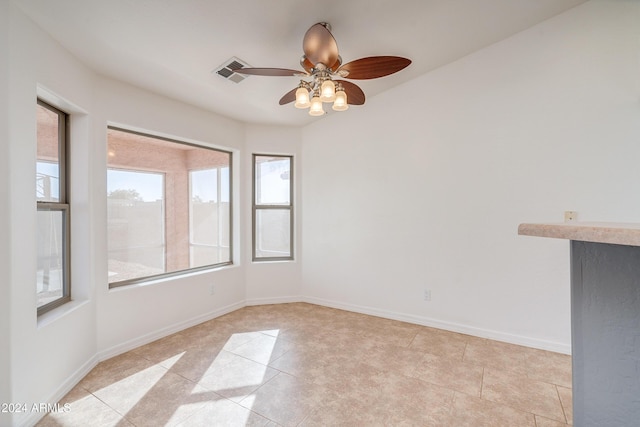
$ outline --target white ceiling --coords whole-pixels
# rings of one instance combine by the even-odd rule
[[[317,119],[290,105],[278,106],[279,98],[297,85],[299,78],[251,76],[237,85],[211,72],[234,55],[254,67],[272,67],[300,69],[299,60],[302,53],[302,38],[309,27],[318,22],[329,22],[344,62],[372,55],[395,55],[410,58],[413,62],[409,67],[394,75],[375,80],[355,81],[364,91],[368,98],[523,30],[579,4],[586,0],[296,0],[107,0],[12,0],[29,16],[84,63],[101,74],[246,122],[292,125],[303,125]]]

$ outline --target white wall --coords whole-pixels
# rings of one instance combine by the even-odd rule
[[[9,78],[3,81],[9,88],[7,100],[10,108],[6,116],[9,124],[7,170],[10,188],[2,205],[9,215],[11,234],[3,244],[10,253],[11,267],[8,280],[1,285],[8,288],[10,309],[9,321],[11,338],[9,348],[11,376],[11,393],[8,402],[45,403],[80,376],[96,353],[94,302],[89,298],[91,283],[90,270],[78,264],[84,259],[80,252],[73,262],[74,285],[76,290],[75,301],[38,319],[36,315],[36,296],[34,286],[36,274],[36,213],[34,195],[36,140],[35,103],[39,88],[45,87],[65,97],[52,99],[51,93],[39,92],[49,100],[73,113],[91,110],[92,75],[68,53],[42,32],[10,4],[8,10],[10,46],[8,66]],[[72,229],[74,242],[82,241],[88,233],[88,187],[80,182],[73,187],[72,216],[78,219]],[[88,121],[81,113],[72,118],[77,125],[72,137],[73,157],[79,166],[74,173],[81,173],[88,158],[86,143],[88,135]],[[15,423],[21,424],[28,415],[23,413],[14,415]]]
[[[301,269],[301,228],[302,216],[299,207],[302,194],[300,182],[301,171],[301,147],[302,131],[298,128],[286,128],[275,126],[247,125],[246,130],[245,148],[247,153],[243,167],[244,172],[242,184],[245,192],[243,218],[246,232],[243,240],[246,270],[247,304],[263,304],[300,301]],[[252,157],[253,153],[257,154],[294,155],[293,165],[294,203],[294,262],[252,262],[251,210],[252,186]]]
[[[7,143],[9,135],[9,100],[8,95],[9,83],[9,6],[8,2],[0,1],[0,199],[3,205],[0,209],[0,241],[5,242],[9,241],[11,232],[10,213],[4,206],[5,201],[9,196],[9,144]],[[0,244],[0,343],[2,343],[2,351],[0,351],[0,402],[10,402],[12,382],[11,384],[10,353],[8,349],[11,344],[10,311],[11,307],[10,292],[11,287],[5,284],[11,283],[11,252],[7,244]],[[0,413],[0,425],[6,425],[10,424],[11,415],[7,413]]]
[[[568,352],[570,348],[568,242],[517,237],[518,223],[562,221],[565,209],[578,211],[580,220],[640,221],[640,201],[638,195],[640,144],[639,57],[640,3],[632,1],[593,1],[367,101],[366,109],[354,107],[344,114],[335,114],[304,129],[303,294],[313,301],[533,346]],[[431,289],[432,302],[423,301],[423,289]],[[333,137],[323,137],[329,128]]]

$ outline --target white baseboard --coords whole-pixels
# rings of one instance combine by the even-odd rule
[[[294,303],[303,301],[302,297],[298,296],[287,296],[285,297],[263,298],[259,298],[249,299],[246,301],[246,305],[249,306],[266,305],[277,304]]]
[[[99,361],[103,361],[159,339],[180,331],[239,309],[247,305],[245,301],[242,301],[229,305],[169,326],[111,347],[107,349],[100,351],[97,355]]]
[[[364,314],[426,326],[498,341],[540,349],[565,354],[571,354],[571,346],[563,343],[548,341],[491,330],[419,316],[412,315],[369,307],[339,302],[313,297],[302,297],[300,301],[314,304]]]

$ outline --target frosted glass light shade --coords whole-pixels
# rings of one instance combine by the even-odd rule
[[[310,107],[311,103],[310,104],[309,94],[308,90],[302,87],[301,87],[296,90],[296,101],[294,105],[297,109],[298,108],[302,109]]]
[[[321,86],[321,92],[320,99],[324,102],[334,102],[336,95],[334,82],[330,80],[325,80]]]
[[[310,109],[309,114],[313,116],[319,116],[324,114],[325,113],[323,109],[322,102],[319,96],[314,96],[311,101],[311,105]]]
[[[332,109],[336,111],[344,111],[348,109],[349,107],[347,101],[347,97],[346,93],[342,90],[337,92],[336,91],[336,96]]]

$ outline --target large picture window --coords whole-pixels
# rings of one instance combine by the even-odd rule
[[[38,99],[36,107],[37,133],[36,184],[37,216],[37,271],[36,280],[37,314],[42,314],[69,301],[70,297],[70,251],[69,247],[70,237],[70,218],[67,185],[68,114]]]
[[[107,205],[108,209],[108,280],[111,288],[195,269],[203,269],[231,263],[231,153],[201,146],[110,127],[108,133]]]
[[[263,155],[254,154],[253,159],[253,261],[293,260],[293,205],[292,166],[293,160],[292,156],[285,156]]]

